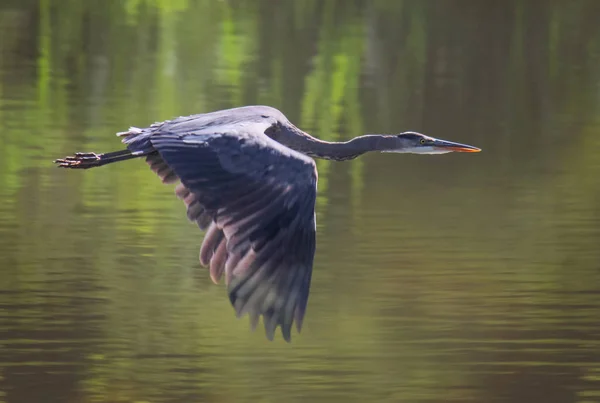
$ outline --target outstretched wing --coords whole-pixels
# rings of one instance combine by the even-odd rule
[[[157,130],[148,138],[159,154],[149,155],[148,162],[154,171],[167,183],[179,178],[181,182],[175,192],[187,205],[189,218],[197,222],[202,229],[208,228],[200,253],[200,259],[203,264],[210,264],[211,276],[215,282],[225,273],[230,300],[239,316],[249,313],[254,328],[262,314],[267,337],[272,340],[276,327],[280,324],[285,340],[290,341],[293,320],[300,331],[308,297],[315,246],[315,219],[314,210],[317,175],[313,160],[283,146],[264,135],[262,125],[252,124],[235,131],[215,127],[212,133],[204,128],[195,132]]]

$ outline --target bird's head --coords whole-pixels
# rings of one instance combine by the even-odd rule
[[[431,137],[415,132],[404,132],[395,136],[394,145],[387,149],[382,152],[408,153],[419,154],[442,154],[452,152],[480,152],[481,149],[469,145],[442,140]]]

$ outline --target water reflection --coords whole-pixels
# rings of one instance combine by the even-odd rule
[[[600,396],[600,315],[598,141],[600,35],[598,2],[365,1],[101,2],[40,0],[0,5],[0,264],[0,386],[3,401],[325,401],[597,401]],[[131,163],[83,173],[54,170],[48,160],[78,150],[112,150],[119,145],[110,133],[178,115],[256,102],[274,105],[305,129],[326,140],[342,139],[368,132],[393,132],[410,129],[483,147],[486,152],[476,156],[420,156],[372,155],[347,163],[319,162],[318,249],[305,328],[291,346],[279,341],[269,343],[260,332],[250,333],[246,321],[236,321],[222,287],[214,287],[196,260],[201,234],[184,220],[181,203],[141,164]]]

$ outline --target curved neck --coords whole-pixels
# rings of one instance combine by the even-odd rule
[[[314,158],[319,158],[340,161],[352,159],[370,151],[381,151],[393,149],[396,144],[396,136],[375,134],[359,136],[345,142],[329,142],[318,139],[296,128],[294,131],[287,131],[283,130],[273,134],[271,137],[282,144],[294,150]]]

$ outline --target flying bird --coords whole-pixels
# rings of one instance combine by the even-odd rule
[[[199,256],[202,265],[208,266],[211,279],[217,284],[224,275],[230,301],[239,317],[249,313],[252,330],[256,327],[261,315],[268,340],[273,339],[276,328],[280,326],[283,337],[289,343],[293,322],[300,333],[307,305],[316,241],[315,203],[317,188],[317,171],[313,157],[339,161],[349,160],[371,151],[421,154],[440,154],[452,152],[480,152],[480,148],[433,138],[416,132],[406,132],[393,135],[373,134],[360,136],[345,142],[329,142],[318,139],[297,128],[277,109],[266,106],[247,106],[182,117],[153,124],[146,128],[132,127],[118,134],[126,146],[125,150],[100,154],[85,152],[54,161],[60,168],[87,169],[136,158],[143,158],[165,184],[176,184],[175,193],[186,205],[188,219],[196,223],[205,233]]]

